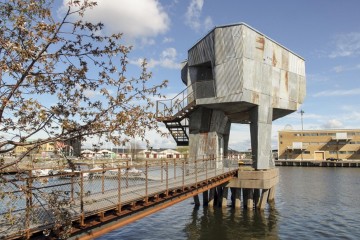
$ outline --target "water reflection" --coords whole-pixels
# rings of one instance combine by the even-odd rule
[[[249,211],[241,209],[225,208],[199,207],[194,207],[190,221],[186,224],[185,231],[189,240],[196,240],[227,239],[231,240],[238,239],[279,239],[278,232],[277,219],[278,213],[276,209],[267,209],[264,211]]]

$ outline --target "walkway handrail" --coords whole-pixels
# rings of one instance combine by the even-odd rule
[[[55,221],[59,221],[62,216],[67,216],[83,225],[85,217],[96,215],[103,216],[103,212],[109,209],[114,209],[120,213],[124,209],[131,206],[139,201],[147,202],[149,198],[163,194],[168,195],[171,191],[195,187],[202,183],[208,183],[222,175],[235,171],[238,167],[237,160],[222,158],[217,159],[210,157],[197,160],[181,159],[166,161],[162,160],[154,163],[147,161],[144,165],[130,166],[120,166],[112,168],[105,168],[87,171],[62,173],[52,176],[32,177],[31,174],[24,176],[21,185],[17,179],[19,185],[28,186],[26,199],[32,199],[24,202],[20,192],[9,185],[4,188],[7,196],[12,196],[11,200],[5,197],[0,202],[0,238],[6,238],[13,237],[20,233],[28,235],[34,232],[39,232],[55,226]],[[17,222],[10,223],[6,221],[9,217],[9,209],[5,209],[7,199],[12,204],[10,212],[13,218],[19,218]],[[60,210],[56,208],[56,204],[62,204]]]

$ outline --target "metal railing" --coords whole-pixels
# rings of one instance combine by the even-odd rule
[[[25,235],[33,232],[46,231],[53,228],[62,221],[82,221],[88,216],[92,216],[110,209],[116,209],[120,212],[122,207],[132,204],[137,201],[143,201],[147,202],[150,197],[160,194],[167,194],[172,190],[184,189],[189,186],[196,187],[201,182],[209,182],[214,178],[238,169],[238,161],[234,159],[222,158],[205,158],[198,160],[184,159],[160,160],[146,161],[144,165],[131,166],[127,162],[127,166],[118,166],[114,168],[99,167],[88,171],[59,172],[52,176],[45,176],[33,177],[31,171],[15,176],[7,174],[8,182],[1,185],[2,197],[0,201],[0,238],[8,238],[20,234]]]
[[[214,80],[202,80],[204,81],[196,82],[189,86],[173,98],[172,99],[158,100],[156,106],[156,114],[157,118],[165,118],[173,116],[184,109],[191,104],[194,103],[196,99],[212,97],[216,96],[215,95],[215,91]]]

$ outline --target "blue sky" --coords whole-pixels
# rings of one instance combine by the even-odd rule
[[[134,49],[130,55],[129,75],[136,74],[138,59],[147,58],[153,74],[152,81],[159,82],[165,79],[169,79],[169,87],[163,92],[168,96],[172,96],[186,88],[181,81],[179,64],[187,58],[187,50],[215,26],[244,22],[285,46],[304,58],[306,62],[307,94],[304,104],[300,108],[304,110],[304,129],[315,129],[338,128],[342,129],[359,128],[360,124],[360,13],[360,0],[305,0],[301,1],[281,0],[266,1],[234,0],[124,0],[99,0],[99,7],[94,9],[87,18],[104,22],[108,27],[107,31],[124,32],[124,43],[133,45]],[[250,148],[250,139],[248,125],[232,125],[229,147],[233,149],[242,150]],[[301,116],[296,112],[273,122],[273,147],[277,148],[277,131],[286,128],[301,129]],[[171,139],[162,139],[149,132],[149,137],[154,147],[175,147],[175,142]]]

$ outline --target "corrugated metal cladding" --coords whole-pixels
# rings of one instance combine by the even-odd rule
[[[251,103],[261,105],[260,95],[270,96],[271,107],[280,109],[295,110],[303,102],[306,92],[305,63],[303,59],[284,47],[259,32],[244,24],[228,26],[217,27],[189,50],[189,56],[188,60],[190,68],[205,65],[212,68],[213,76],[215,82],[216,96],[212,99],[206,99],[206,103],[217,103],[233,101]],[[195,79],[197,74],[190,74],[192,84],[202,79]],[[235,98],[233,95],[239,95]]]
[[[192,48],[189,50],[188,55],[188,62],[189,66],[197,65],[200,64],[208,62],[214,62],[215,57],[214,44],[214,33],[211,33],[207,36]]]

